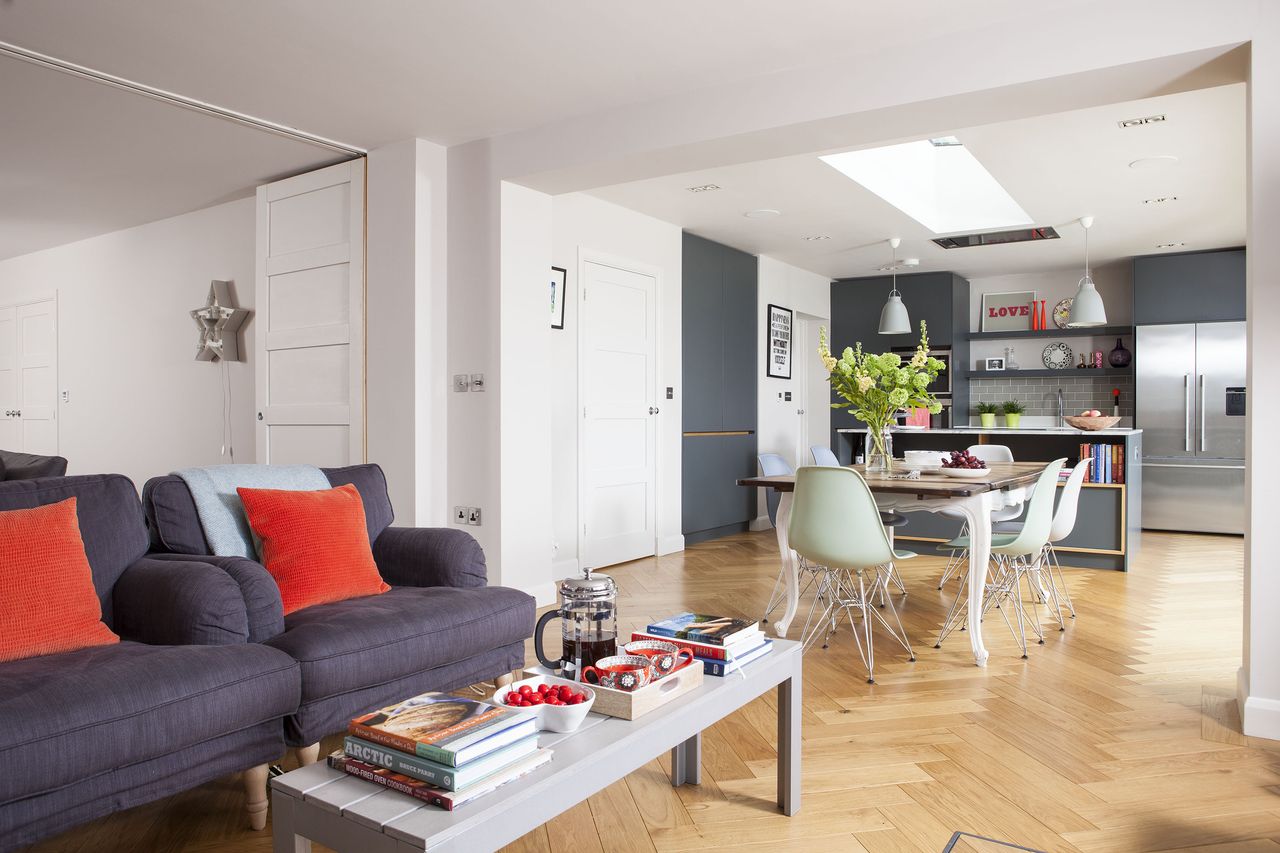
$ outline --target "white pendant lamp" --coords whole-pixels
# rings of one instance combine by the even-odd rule
[[[900,238],[895,237],[888,240],[893,250],[892,280],[893,282],[891,292],[882,310],[880,317],[879,334],[904,334],[912,332],[907,310],[896,287],[896,250],[900,244]]]
[[[1107,320],[1103,301],[1095,286],[1090,273],[1088,249],[1088,232],[1093,223],[1093,216],[1089,216],[1079,219],[1085,235],[1085,266],[1084,275],[1078,283],[1078,288],[1069,311],[1068,326],[1073,328],[1106,326]]]

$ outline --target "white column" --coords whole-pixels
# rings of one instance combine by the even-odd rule
[[[1280,421],[1280,373],[1275,368],[1274,331],[1280,324],[1280,243],[1269,237],[1280,222],[1280,4],[1259,2],[1257,26],[1252,44],[1249,87],[1248,164],[1248,230],[1247,283],[1248,346],[1246,440],[1247,463],[1243,665],[1239,673],[1238,690],[1244,734],[1280,740],[1280,619],[1276,618],[1280,599],[1280,557],[1273,534],[1276,508],[1280,506],[1280,466],[1274,451],[1274,425]]]

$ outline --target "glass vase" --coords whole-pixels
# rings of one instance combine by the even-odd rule
[[[892,472],[893,451],[892,446],[892,435],[888,424],[877,428],[868,424],[864,447],[865,472],[869,475],[884,475]]]

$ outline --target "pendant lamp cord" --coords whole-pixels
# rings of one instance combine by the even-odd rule
[[[902,296],[896,287],[896,272],[897,268],[896,261],[896,247],[891,244],[892,256],[891,274],[892,276],[891,292],[889,296],[891,298],[894,296]]]

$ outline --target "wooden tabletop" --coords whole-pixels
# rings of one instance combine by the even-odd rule
[[[920,480],[884,479],[874,475],[867,478],[864,465],[847,466],[864,475],[873,493],[896,493],[935,497],[966,497],[985,492],[1024,486],[1034,483],[1048,463],[1042,462],[1015,462],[1011,463],[988,463],[989,473],[981,477],[972,479],[953,478],[938,472],[923,471]],[[794,491],[795,475],[779,475],[777,476],[744,478],[736,481],[739,486],[769,488],[781,492]],[[905,469],[899,466],[895,472],[905,473]]]

